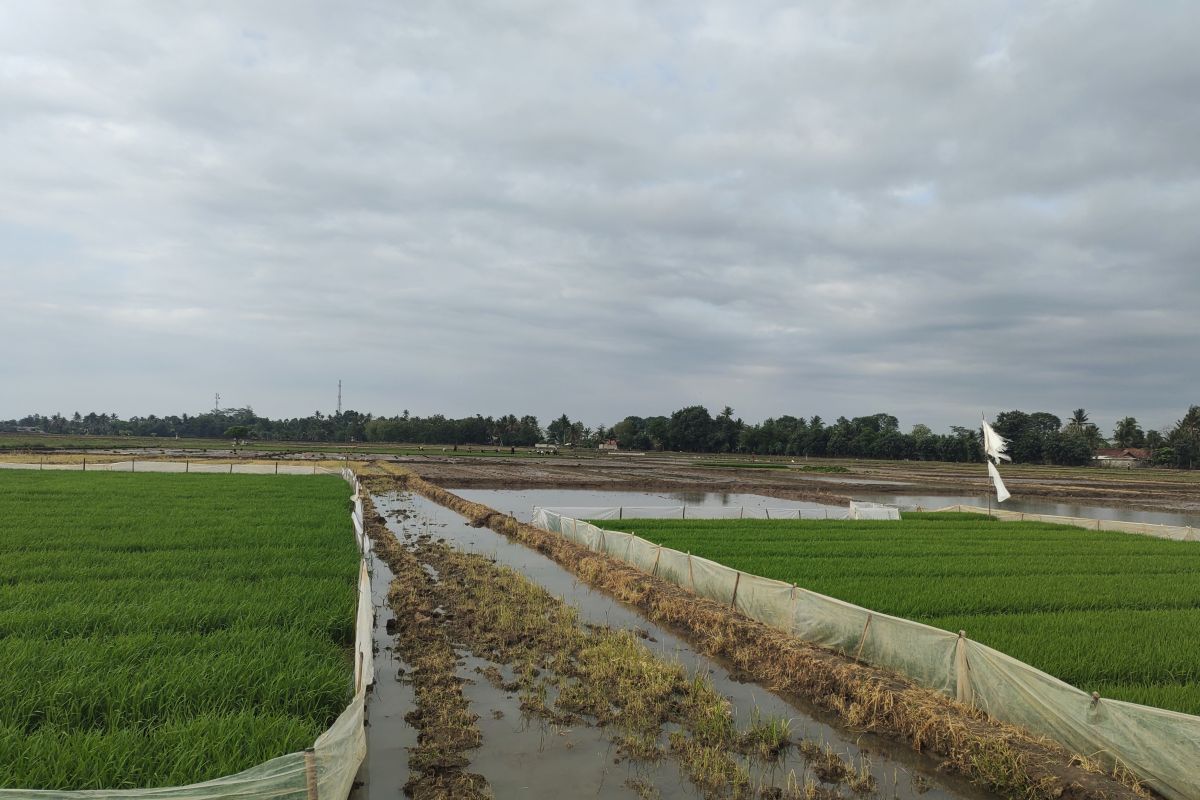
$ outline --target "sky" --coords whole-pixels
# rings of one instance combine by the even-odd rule
[[[562,413],[594,425],[701,404],[754,421],[784,414],[852,417],[882,411],[941,430],[1013,408],[1061,415],[1083,406],[1106,433],[1126,414],[1158,430],[1200,401],[1200,24],[1200,5],[1189,2],[701,2],[359,2],[87,2],[0,3],[0,419],[36,412],[199,413],[221,402],[276,417],[333,411],[342,379],[345,407],[380,414],[536,414],[545,423]]]

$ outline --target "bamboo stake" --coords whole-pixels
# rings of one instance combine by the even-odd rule
[[[315,751],[313,748],[307,748],[304,752],[307,789],[307,796],[308,800],[319,800],[318,795],[318,787]]]

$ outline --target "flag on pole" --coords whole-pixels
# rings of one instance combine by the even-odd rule
[[[994,429],[987,423],[986,418],[982,418],[982,422],[983,440],[985,452],[999,463],[1000,460],[1011,461],[1011,457],[1007,453],[1007,441],[996,433]]]
[[[988,459],[987,464],[988,472],[994,484],[997,496],[997,502],[1002,503],[1011,496],[1007,490],[995,465]]]
[[[985,417],[981,416],[983,444],[988,472],[996,490],[997,502],[1002,503],[1011,496],[1006,488],[996,467],[1001,460],[1011,461],[1011,457],[1007,453],[1008,442],[996,432],[987,422]]]

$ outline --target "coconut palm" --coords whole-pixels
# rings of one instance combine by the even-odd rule
[[[1129,447],[1141,447],[1144,441],[1144,435],[1135,418],[1131,416],[1127,416],[1119,421],[1113,430],[1113,441],[1116,446],[1124,448]]]

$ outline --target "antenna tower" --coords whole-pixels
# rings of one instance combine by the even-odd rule
[[[220,396],[219,392],[214,394],[214,411],[219,413],[220,409]]]
[[[341,417],[342,411],[342,382],[339,378],[338,385],[337,415]]]

